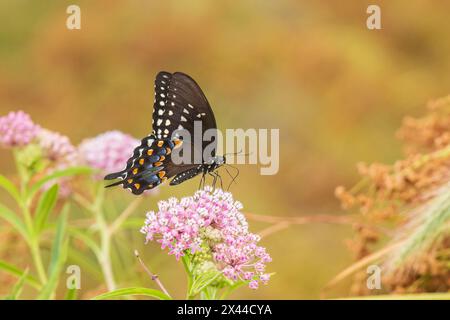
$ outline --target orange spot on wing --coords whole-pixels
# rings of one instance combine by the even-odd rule
[[[159,160],[160,161],[164,161],[165,160],[165,156],[161,156]]]
[[[142,159],[139,160],[140,165],[143,165],[145,161],[146,160],[142,158]]]
[[[171,149],[168,147],[166,147],[166,155],[169,155],[171,153]]]
[[[164,143],[163,139],[162,141],[161,139],[160,141],[158,141],[157,145],[159,146],[157,147],[162,147]]]
[[[127,181],[130,185],[133,181],[133,179],[128,179]]]
[[[135,176],[138,172],[138,168],[135,168],[135,170],[134,168],[132,172]]]
[[[174,140],[175,147],[177,147],[181,145],[182,144],[182,140],[178,139],[176,140]]]
[[[150,157],[153,153],[153,149],[149,149],[147,152],[147,153]]]
[[[162,178],[166,175],[166,172],[164,171],[160,171],[158,174],[159,177]]]
[[[156,163],[155,161],[154,166],[157,167],[161,166],[163,163],[159,161],[157,162]]]
[[[134,188],[139,189],[140,188],[140,184],[138,183],[137,183],[133,185],[136,187]]]

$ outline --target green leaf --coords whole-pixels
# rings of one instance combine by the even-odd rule
[[[50,213],[53,209],[56,203],[58,194],[58,190],[59,188],[57,184],[55,184],[43,193],[41,196],[36,210],[35,219],[36,232],[39,234],[44,228],[46,224],[48,217]]]
[[[0,217],[7,221],[10,224],[24,237],[26,241],[28,241],[29,235],[27,229],[25,225],[18,215],[12,211],[8,208],[0,204]]]
[[[18,268],[4,261],[0,260],[0,270],[2,270],[9,274],[13,275],[20,278],[25,274],[25,272]],[[39,281],[32,276],[30,275],[26,275],[25,277],[25,281],[31,286],[37,289],[41,288]]]
[[[22,291],[23,286],[25,283],[26,278],[28,275],[28,269],[26,269],[22,275],[16,283],[12,289],[11,293],[6,297],[6,300],[16,300],[20,295]]]
[[[67,217],[68,205],[63,210],[58,222],[55,236],[52,247],[51,256],[48,272],[48,281],[42,290],[37,299],[43,300],[50,299],[53,295],[55,290],[58,283],[59,275],[61,271],[62,267],[66,260],[67,256],[68,242],[65,238],[66,225],[67,221]]]
[[[59,178],[72,176],[82,174],[88,174],[93,172],[93,169],[88,167],[73,167],[66,169],[58,171],[57,171],[49,175],[42,178],[33,184],[29,191],[28,198],[30,198],[38,191],[48,182]]]
[[[4,176],[2,175],[0,175],[0,187],[4,189],[14,198],[17,203],[21,203],[20,193],[13,183]]]
[[[189,294],[191,297],[195,296],[212,283],[217,277],[221,275],[221,273],[217,271],[210,271],[208,272],[202,273],[201,275],[195,278],[191,286]]]
[[[154,289],[145,288],[141,287],[131,287],[129,288],[125,288],[119,289],[95,296],[92,300],[101,300],[120,297],[132,295],[140,295],[152,297],[161,300],[170,300],[172,299],[161,291]]]

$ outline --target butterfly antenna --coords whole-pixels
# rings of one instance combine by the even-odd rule
[[[232,176],[229,172],[226,168],[227,167],[224,167],[230,176],[231,177],[232,177],[232,181],[230,183],[229,188],[228,186],[227,191],[230,187],[232,183],[233,184],[236,180],[240,173],[239,169],[236,167],[232,166],[228,164],[226,164],[226,165],[235,170],[236,170],[236,175],[234,176]]]
[[[224,156],[225,157],[228,155],[235,155],[244,156],[248,156],[252,154],[252,152],[243,154],[241,154],[242,152],[242,148],[240,151],[233,153],[225,153]]]
[[[233,179],[233,177],[226,167],[224,167],[224,168],[230,177]],[[232,183],[231,181],[227,188],[227,192],[229,190]]]

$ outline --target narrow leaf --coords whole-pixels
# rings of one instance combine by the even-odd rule
[[[196,278],[195,279],[191,287],[190,294],[191,296],[195,296],[212,283],[221,273],[216,271],[210,271],[212,272],[207,272]]]
[[[28,241],[28,234],[27,229],[25,225],[18,215],[12,211],[8,208],[0,204],[0,217],[7,221],[10,224]]]
[[[172,299],[159,290],[140,287],[132,287],[126,288],[119,289],[102,294],[91,299],[94,300],[101,300],[115,298],[132,295],[139,295],[152,297],[161,300],[170,300]]]
[[[4,261],[0,260],[0,270],[2,270],[9,274],[13,275],[20,278],[26,273],[22,270]],[[33,276],[29,275],[25,275],[25,281],[31,286],[37,289],[40,289],[41,287],[38,280],[36,280]]]
[[[35,226],[36,224],[36,232],[39,233],[43,230],[46,224],[49,215],[53,209],[56,203],[58,194],[58,188],[59,190],[57,183],[43,193],[39,201],[36,211]]]
[[[58,223],[55,236],[52,247],[51,256],[48,273],[49,277],[47,284],[44,287],[37,299],[44,300],[52,298],[54,292],[58,283],[59,275],[62,267],[67,257],[68,241],[65,240],[65,234],[67,218],[68,205],[63,210]]]
[[[16,283],[12,289],[11,293],[6,297],[6,300],[16,300],[20,295],[22,291],[23,286],[25,283],[26,278],[28,275],[28,269],[25,270],[25,271]]]
[[[22,202],[21,201],[19,192],[13,183],[4,176],[2,175],[0,175],[0,187],[7,191],[16,201],[18,203]]]
[[[92,173],[92,169],[88,167],[73,167],[66,169],[58,171],[57,171],[49,175],[42,178],[33,184],[29,192],[28,197],[31,197],[38,191],[48,182],[59,178],[66,177],[83,174],[87,174]]]

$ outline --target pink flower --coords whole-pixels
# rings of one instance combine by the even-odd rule
[[[41,129],[37,137],[38,142],[41,147],[44,157],[51,161],[47,172],[50,174],[58,170],[62,170],[77,165],[78,161],[78,153],[76,148],[71,143],[68,137],[46,129]],[[70,182],[71,178],[62,178],[58,180],[59,188],[59,196],[66,198],[71,194],[72,190]],[[44,190],[49,188],[55,183],[51,181],[44,185]]]
[[[138,146],[140,142],[136,139],[119,131],[109,131],[92,138],[83,140],[78,148],[82,161],[86,164],[94,168],[102,170],[102,173],[108,173],[122,170],[128,159],[133,152],[134,148]]]
[[[270,256],[263,247],[256,245],[260,240],[259,236],[249,232],[248,225],[244,215],[239,211],[243,208],[241,203],[233,200],[232,194],[218,189],[214,191],[208,186],[203,190],[199,190],[191,197],[185,197],[179,201],[174,198],[158,203],[159,211],[147,213],[147,218],[141,232],[146,234],[146,240],[160,242],[162,250],[168,248],[170,254],[174,254],[177,260],[188,252],[194,254],[198,251],[206,252],[219,271],[227,278],[234,281],[240,280],[249,282],[249,287],[256,289],[260,280],[265,285],[269,279],[268,275],[264,274],[265,264],[271,261]]]
[[[30,116],[22,111],[18,111],[16,112],[11,112],[5,116],[0,117],[0,145],[7,147],[11,147],[24,146],[28,144],[35,138],[39,131],[39,126],[33,123]]]
[[[258,289],[259,285],[258,281],[254,280],[252,280],[251,282],[250,280],[249,287],[249,288],[254,290]]]
[[[76,164],[78,156],[76,148],[72,145],[68,137],[52,131],[45,129],[41,129],[38,135],[38,140],[41,147],[44,153],[45,157],[51,161],[61,165],[65,167]]]

